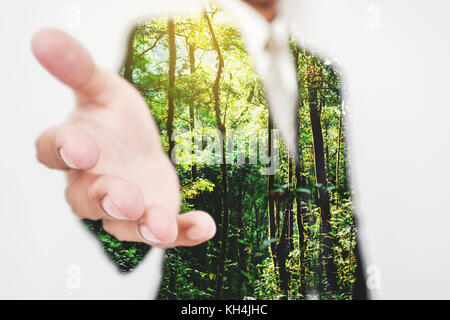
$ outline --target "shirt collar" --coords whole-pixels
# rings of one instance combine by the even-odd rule
[[[245,2],[241,0],[218,0],[217,3],[232,14],[236,19],[247,47],[249,53],[253,52],[255,53],[264,51],[269,37],[276,41],[277,46],[287,46],[289,38],[289,25],[287,19],[282,11],[278,14],[274,20],[270,23],[261,16],[258,12]]]

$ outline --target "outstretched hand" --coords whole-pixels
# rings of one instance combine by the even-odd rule
[[[213,219],[206,212],[194,211],[180,215],[180,189],[178,176],[171,162],[162,149],[157,128],[145,102],[137,91],[125,80],[115,73],[98,68],[94,63],[86,49],[77,41],[65,33],[56,29],[44,29],[35,34],[32,41],[32,51],[41,65],[62,82],[74,90],[77,100],[77,105],[67,120],[59,126],[49,128],[41,134],[36,143],[38,160],[48,167],[65,171],[68,179],[66,194],[67,201],[76,215],[82,219],[102,220],[104,229],[118,239],[124,241],[138,241],[164,248],[179,246],[194,246],[208,240],[214,236],[216,229]]]

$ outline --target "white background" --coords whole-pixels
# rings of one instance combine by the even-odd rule
[[[293,0],[287,3],[295,23],[296,36],[325,56],[332,57],[345,74],[347,97],[352,110],[349,134],[352,151],[353,179],[365,260],[375,274],[369,274],[374,298],[450,298],[449,210],[447,200],[450,196],[449,105],[447,94],[450,83],[450,23],[448,17],[450,2],[443,0],[426,1],[412,0]],[[122,276],[101,252],[99,244],[74,218],[64,200],[64,178],[60,172],[50,172],[35,161],[34,140],[42,130],[63,120],[73,105],[73,95],[41,69],[32,57],[29,47],[31,35],[42,26],[55,26],[70,32],[87,46],[98,64],[117,71],[123,58],[128,33],[137,19],[169,11],[196,8],[200,0],[130,0],[126,1],[50,0],[4,0],[0,4],[1,73],[0,79],[0,298],[154,298],[159,284],[161,251],[153,250],[140,267],[128,276]]]

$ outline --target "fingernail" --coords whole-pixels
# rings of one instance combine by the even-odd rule
[[[158,240],[143,223],[139,227],[139,231],[142,237],[148,241],[152,242],[153,243],[160,243],[163,241]]]
[[[74,165],[63,148],[60,148],[58,151],[60,157],[67,166],[73,169],[79,169],[78,167]]]
[[[124,217],[113,203],[110,197],[111,196],[106,195],[101,202],[101,205],[104,211],[110,216],[117,219],[122,220],[130,220],[125,217]]]
[[[194,227],[189,228],[186,233],[187,237],[195,241],[199,240],[204,239],[205,235],[204,234],[200,228],[196,226],[192,226]]]

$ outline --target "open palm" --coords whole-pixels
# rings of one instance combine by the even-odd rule
[[[96,67],[86,49],[72,37],[56,29],[44,29],[35,34],[32,43],[33,53],[41,64],[53,75],[74,90],[77,98],[77,106],[67,120],[61,125],[47,129],[36,142],[38,159],[49,168],[65,170],[69,179],[65,197],[77,216],[94,220],[103,220],[104,229],[120,240],[127,241],[140,241],[164,248],[176,246],[193,246],[208,240],[215,234],[216,228],[213,220],[206,212],[196,211],[179,215],[180,203],[179,180],[173,165],[162,149],[157,128],[145,102],[137,91],[127,82],[117,74]]]

